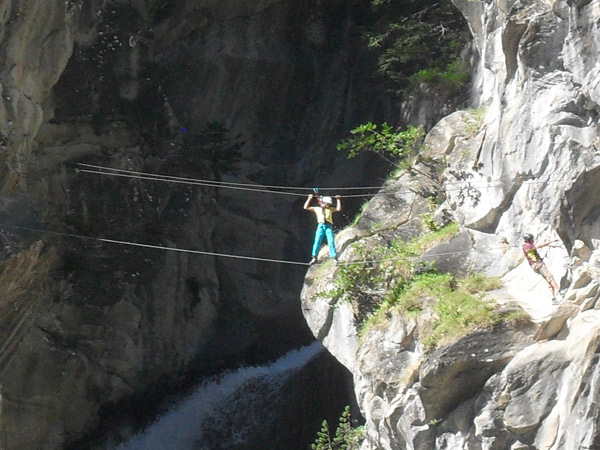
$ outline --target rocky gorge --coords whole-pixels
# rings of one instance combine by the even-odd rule
[[[339,413],[348,371],[365,425],[362,449],[598,449],[596,394],[597,363],[598,231],[595,191],[599,138],[597,126],[600,72],[597,65],[600,7],[598,0],[516,1],[453,1],[465,21],[441,21],[433,37],[438,43],[452,28],[471,32],[461,56],[471,68],[470,91],[444,96],[424,83],[398,101],[385,81],[373,77],[379,61],[365,46],[365,33],[379,22],[378,7],[394,6],[424,20],[412,2],[294,1],[6,0],[0,4],[0,369],[0,447],[8,449],[98,448],[94,438],[117,420],[139,425],[135,410],[151,410],[155,402],[190,376],[265,361],[317,338],[341,364],[326,358],[301,376],[313,403],[322,405],[324,416]],[[305,197],[222,189],[219,182],[310,187],[377,185],[391,166],[370,154],[349,161],[334,148],[353,126],[366,121],[423,124],[428,132],[409,168],[397,172],[363,209],[356,223],[338,234],[340,265],[273,264],[266,259],[307,262],[312,223],[301,207]],[[407,270],[392,261],[410,261],[410,275],[451,274],[443,283],[453,290],[474,273],[500,280],[484,292],[494,316],[485,326],[466,326],[461,334],[433,339],[440,314],[433,296],[416,296],[408,314],[387,293],[401,294],[400,276]],[[563,303],[553,307],[542,280],[526,264],[519,249],[522,232],[534,232],[538,241],[558,240],[543,256],[563,290]],[[140,174],[168,174],[187,179],[213,180],[202,186],[141,178]],[[307,446],[282,436],[272,437],[290,450]],[[400,254],[401,243],[421,242],[418,252]],[[344,215],[358,210],[358,199],[344,199]],[[284,420],[290,436],[296,436],[288,410]],[[427,242],[427,237],[444,228],[452,232]],[[252,261],[215,255],[254,256]],[[102,166],[123,170],[107,175]]]

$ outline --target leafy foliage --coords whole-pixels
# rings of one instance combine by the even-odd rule
[[[429,227],[426,221],[423,225],[430,232],[407,241],[400,237],[389,242],[385,245],[372,247],[367,250],[357,242],[355,251],[363,263],[339,267],[335,293],[352,301],[356,311],[355,318],[357,325],[361,327],[360,335],[364,336],[371,327],[386,323],[389,314],[417,315],[427,309],[433,313],[434,319],[422,335],[422,342],[426,348],[432,348],[444,342],[466,334],[477,328],[492,326],[500,322],[518,320],[520,316],[512,312],[498,313],[494,303],[485,299],[484,293],[502,286],[498,279],[479,274],[458,278],[449,273],[438,273],[432,264],[420,264],[415,258],[433,245],[446,240],[457,233],[458,225],[452,223],[440,228]],[[363,260],[378,260],[377,264],[365,264]]]
[[[415,83],[426,83],[447,95],[451,95],[461,88],[470,79],[466,65],[460,59],[460,53],[468,41],[469,33],[464,19],[450,0],[435,0],[394,2],[379,0],[372,0],[372,6],[380,15],[381,19],[368,38],[368,47],[378,55],[378,73],[386,80],[391,81],[395,92],[401,93]]]
[[[332,442],[330,434],[329,427],[327,420],[323,420],[321,428],[317,434],[317,439],[316,437],[315,443],[311,444],[311,450],[324,450],[331,449]]]
[[[456,278],[448,273],[441,274],[433,271],[417,274],[403,285],[390,291],[384,302],[367,326],[371,326],[380,321],[391,309],[400,314],[417,314],[423,311],[426,306],[434,313],[434,319],[429,330],[422,336],[422,342],[426,348],[433,348],[444,342],[464,335],[475,329],[492,326],[500,322],[513,320],[519,318],[513,313],[498,313],[493,302],[484,299],[482,295],[489,291],[500,287],[501,283],[498,279],[480,274],[475,274],[462,278]]]
[[[334,436],[332,437],[329,430],[329,426],[326,420],[323,421],[321,429],[317,434],[317,438],[311,446],[311,450],[358,450],[364,437],[362,427],[352,428],[351,419],[350,407],[346,406],[339,420],[339,423]]]
[[[355,321],[360,327],[383,304],[387,304],[387,299],[394,291],[402,288],[411,278],[414,274],[426,272],[431,269],[429,265],[415,263],[415,258],[427,248],[436,243],[447,239],[456,233],[458,229],[456,224],[452,223],[444,227],[419,237],[406,241],[401,237],[388,241],[384,240],[384,245],[373,245],[368,248],[359,242],[352,244],[352,251],[358,261],[356,264],[345,264],[339,267],[336,276],[334,290],[322,294],[331,297],[343,297],[353,303],[355,311]]]
[[[349,160],[364,151],[369,151],[398,158],[408,156],[415,147],[416,144],[425,134],[422,126],[415,127],[409,124],[404,131],[394,132],[391,126],[384,122],[381,127],[371,122],[360,125],[350,131],[351,137],[343,141],[337,145],[338,151],[347,151]]]
[[[444,65],[438,64],[419,71],[409,76],[410,83],[415,84],[425,83],[436,86],[439,90],[443,90],[447,95],[450,94],[458,93],[462,88],[470,79],[470,73],[465,62],[455,57],[451,61]]]
[[[383,278],[382,274],[374,269],[374,265],[369,263],[364,262],[373,259],[374,253],[366,251],[359,242],[353,245],[353,251],[360,262],[353,264],[344,264],[339,267],[336,277],[333,290],[322,293],[328,297],[332,297],[345,298],[353,303],[356,307],[355,320],[360,323],[370,314],[380,301],[379,294],[380,286],[383,282]]]

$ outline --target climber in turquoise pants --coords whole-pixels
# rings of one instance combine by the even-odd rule
[[[304,209],[314,212],[317,218],[318,224],[316,229],[314,241],[312,249],[312,258],[309,264],[314,264],[317,260],[318,252],[324,236],[326,237],[329,249],[330,258],[334,259],[334,264],[337,263],[337,253],[335,247],[333,229],[333,212],[337,212],[341,211],[341,197],[336,194],[336,206],[334,210],[333,205],[332,197],[323,197],[320,201],[320,206],[309,206],[314,196],[310,194],[304,205]]]

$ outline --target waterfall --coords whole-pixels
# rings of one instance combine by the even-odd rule
[[[299,370],[321,352],[324,347],[317,340],[313,344],[290,352],[268,366],[244,367],[209,380],[204,380],[189,397],[175,405],[146,429],[118,446],[115,450],[209,450],[243,448],[248,449],[254,448],[247,443],[251,435],[257,435],[257,429],[262,430],[263,438],[274,431],[268,429],[270,421],[276,413],[280,388]]]

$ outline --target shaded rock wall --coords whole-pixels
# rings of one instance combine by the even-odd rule
[[[76,9],[71,2],[5,1],[0,8],[0,37],[2,44],[0,51],[3,61],[0,78],[0,93],[2,100],[0,107],[0,142],[1,146],[3,191],[13,189],[16,185],[25,186],[27,177],[28,165],[33,142],[36,134],[43,121],[42,103],[66,66],[72,51],[74,28],[77,18]],[[21,37],[28,36],[27,40]]]

